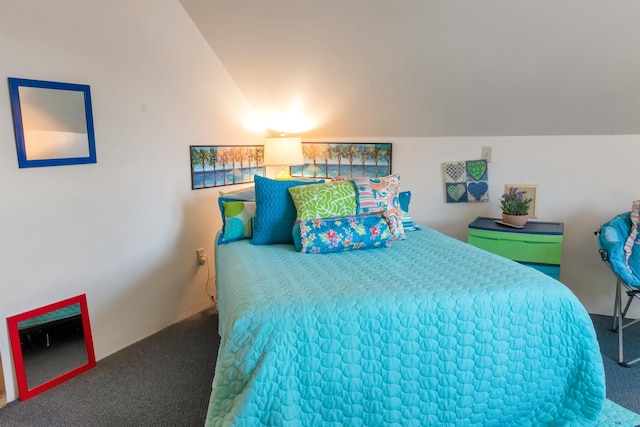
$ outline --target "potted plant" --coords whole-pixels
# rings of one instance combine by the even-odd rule
[[[517,187],[510,187],[507,193],[503,194],[500,201],[501,205],[503,222],[513,225],[520,226],[524,226],[528,219],[528,215],[531,203],[533,199],[525,197],[525,192],[519,191]]]

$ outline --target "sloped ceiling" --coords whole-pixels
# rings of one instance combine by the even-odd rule
[[[313,137],[410,136],[456,136],[640,134],[640,0],[180,0],[182,5],[258,114],[289,111],[295,103],[314,126],[302,135]]]

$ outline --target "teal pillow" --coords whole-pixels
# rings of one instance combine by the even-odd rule
[[[341,182],[334,182],[304,186],[299,186],[293,187],[288,190],[293,200],[297,213],[297,220],[339,217],[351,215],[355,215],[357,207],[357,198],[355,186],[351,181],[345,181]]]
[[[300,181],[290,180],[283,181],[275,180],[255,175],[254,178],[255,183],[256,213],[254,220],[254,230],[251,244],[258,245],[285,243],[293,243],[293,239],[291,231],[296,218],[296,210],[293,201],[289,192],[289,188],[301,185],[317,184],[317,181],[308,181],[304,182]]]
[[[218,244],[224,244],[243,239],[252,238],[253,223],[256,209],[256,202],[236,200],[231,198],[219,197],[218,202],[222,217],[223,223],[221,231],[218,237]]]
[[[401,218],[403,226],[405,232],[410,231],[414,231],[417,229],[415,225],[409,212],[409,208],[411,199],[411,191],[403,191],[398,194],[399,201],[401,210]]]
[[[409,208],[411,199],[411,192],[409,191],[403,191],[398,194],[399,198],[400,207],[402,211],[409,212]]]

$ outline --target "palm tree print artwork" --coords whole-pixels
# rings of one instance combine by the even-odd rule
[[[265,176],[265,168],[263,163],[264,155],[264,146],[190,146],[191,162],[192,189],[198,189],[252,182],[254,181],[254,175]]]
[[[333,178],[337,176],[343,176],[349,179],[360,177],[381,177],[391,174],[391,163],[392,143],[314,143],[302,142],[304,161],[304,166],[291,166],[291,176],[321,178]]]

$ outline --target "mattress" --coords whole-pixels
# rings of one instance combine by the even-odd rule
[[[206,422],[208,426],[316,425],[487,426],[568,425],[585,426],[598,424],[605,401],[605,381],[601,355],[591,319],[573,293],[561,283],[536,270],[478,249],[425,227],[388,248],[319,255],[296,253],[292,245],[255,246],[244,240],[216,247],[216,267],[221,341]]]
[[[80,304],[76,303],[47,313],[18,322],[18,327],[20,330],[43,325],[53,322],[76,317],[80,318],[81,313]]]

